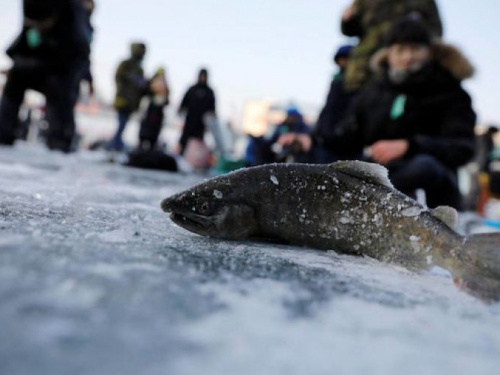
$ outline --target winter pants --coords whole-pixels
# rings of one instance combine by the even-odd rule
[[[47,146],[51,149],[60,150],[64,152],[70,152],[75,129],[74,114],[72,95],[78,71],[76,67],[69,68],[64,71],[51,71],[41,68],[18,68],[15,63],[13,67],[9,72],[0,105],[0,144],[13,144],[16,138],[19,110],[23,102],[26,89],[33,89],[45,95],[46,99],[46,117],[49,124],[47,139]]]
[[[114,135],[109,144],[109,149],[119,151],[123,150],[125,145],[122,138],[123,133],[130,118],[131,113],[127,111],[122,111],[118,110],[117,114],[118,120],[118,127]]]
[[[157,143],[163,124],[164,116],[163,111],[165,106],[159,105],[155,105],[154,103],[150,103],[148,107],[145,115],[140,125],[139,136],[139,146],[145,149],[154,149]]]
[[[410,196],[414,196],[417,189],[422,189],[426,192],[427,205],[432,208],[442,205],[450,206],[461,210],[461,194],[459,190],[457,178],[455,171],[449,169],[436,159],[429,155],[419,154],[408,160],[394,162],[388,166],[390,180],[397,189]]]
[[[186,118],[185,124],[183,130],[179,143],[181,147],[181,155],[183,155],[185,151],[189,139],[193,138],[203,140],[205,131],[205,125],[201,116],[195,116],[188,114]]]

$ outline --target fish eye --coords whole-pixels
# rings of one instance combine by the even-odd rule
[[[210,207],[209,203],[208,202],[204,202],[200,207],[199,211],[201,212],[199,213],[205,214],[209,211]]]

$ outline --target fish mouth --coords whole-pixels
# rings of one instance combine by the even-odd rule
[[[178,203],[178,196],[173,196],[162,201],[161,206],[162,210],[167,213],[170,213],[169,217],[175,224],[185,229],[200,235],[206,235],[214,231],[215,225],[212,217],[193,212],[187,210]]]
[[[170,219],[177,225],[195,233],[200,234],[205,234],[213,228],[214,224],[202,216],[193,214],[185,214],[177,212],[172,212],[170,215]]]

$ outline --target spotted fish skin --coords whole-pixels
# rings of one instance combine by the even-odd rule
[[[340,253],[367,256],[383,261],[400,265],[412,270],[422,270],[437,264],[462,278],[465,264],[474,263],[474,253],[481,241],[476,239],[471,246],[464,246],[468,241],[452,229],[457,216],[457,212],[448,206],[430,210],[394,188],[387,177],[387,170],[381,165],[356,161],[344,161],[327,165],[285,164],[273,164],[239,170],[226,175],[213,178],[162,201],[162,208],[177,225],[200,235],[223,239],[238,240],[254,239],[275,241],[318,249],[333,250]],[[498,287],[500,299],[500,283]]]

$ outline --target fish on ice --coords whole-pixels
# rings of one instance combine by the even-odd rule
[[[210,179],[198,185],[163,200],[161,206],[175,224],[199,235],[231,240],[269,240],[319,249],[332,250],[345,254],[368,256],[382,261],[400,265],[412,270],[424,270],[437,265],[451,272],[457,285],[468,292],[487,301],[500,301],[500,234],[474,235],[466,238],[454,231],[459,214],[451,207],[429,209],[395,189],[388,178],[388,172],[383,166],[359,161],[341,161],[328,165],[284,164],[273,164],[244,169]]]

